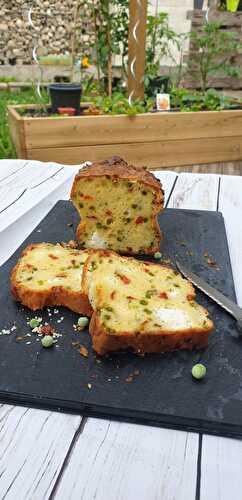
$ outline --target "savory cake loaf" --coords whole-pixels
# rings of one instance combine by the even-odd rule
[[[121,257],[113,252],[103,251],[93,251],[88,258],[84,266],[82,282],[83,290],[87,295],[94,312],[92,316],[89,328],[93,343],[94,350],[101,355],[113,351],[130,348],[138,354],[157,352],[173,351],[179,349],[198,349],[207,347],[209,334],[213,328],[213,323],[208,317],[208,312],[195,302],[195,292],[191,283],[183,278],[179,273],[168,267],[141,261],[128,257]]]
[[[29,245],[23,252],[19,260],[11,273],[11,290],[16,300],[33,310],[41,309],[46,306],[65,306],[74,311],[86,315],[91,314],[91,308],[87,296],[83,294],[81,286],[82,272],[83,266],[88,256],[88,252],[78,250],[58,244],[41,243]]]
[[[78,227],[76,236],[81,248],[110,249],[123,253],[136,254],[140,253],[147,254],[152,254],[160,249],[161,234],[157,220],[157,214],[163,209],[164,194],[159,180],[144,168],[140,168],[128,165],[125,161],[118,157],[114,157],[109,160],[93,164],[80,170],[76,176],[72,187],[71,196],[72,201],[81,216],[81,222]]]

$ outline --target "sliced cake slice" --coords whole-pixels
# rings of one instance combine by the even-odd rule
[[[93,164],[80,170],[74,181],[71,193],[72,202],[80,214],[81,221],[77,229],[76,236],[81,248],[110,249],[121,253],[136,254],[152,254],[160,249],[161,234],[157,220],[157,215],[163,209],[164,194],[159,180],[144,168],[131,166],[119,157],[114,157],[109,160]]]
[[[92,337],[94,351],[101,355],[113,351],[129,348],[140,354],[146,353],[171,351],[179,349],[198,349],[207,347],[209,335],[213,328],[213,322],[209,319],[207,310],[195,302],[195,292],[191,283],[183,278],[178,272],[168,267],[136,260],[128,257],[122,257],[112,252],[96,251],[91,254],[85,263],[82,282],[83,290],[87,295],[94,312],[90,324],[90,333]]]
[[[65,306],[74,311],[81,314],[87,315],[91,314],[91,308],[87,296],[82,291],[81,285],[83,266],[88,256],[88,252],[74,249],[60,244],[41,243],[29,245],[23,252],[11,274],[11,290],[16,300],[33,310],[41,309],[46,306]]]

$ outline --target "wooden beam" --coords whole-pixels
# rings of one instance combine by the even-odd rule
[[[146,29],[147,19],[147,0],[130,0],[129,15],[129,48],[128,71],[128,92],[132,99],[144,99],[144,84],[145,62]]]

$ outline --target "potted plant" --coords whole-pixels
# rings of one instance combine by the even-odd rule
[[[66,114],[69,110],[74,108],[76,116],[80,114],[81,85],[74,83],[56,83],[49,85],[49,91],[50,95],[52,112],[54,113],[58,113],[58,110],[62,108],[66,108]]]
[[[80,115],[80,106],[81,94],[82,88],[80,83],[73,83],[74,76],[74,72],[76,60],[76,51],[77,47],[76,40],[76,32],[77,28],[78,20],[80,13],[81,2],[79,0],[74,7],[73,16],[73,26],[71,42],[71,55],[67,57],[64,57],[64,59],[68,59],[69,65],[70,63],[71,74],[70,78],[71,82],[69,83],[54,83],[49,85],[49,91],[51,103],[51,107],[52,113],[58,113],[61,109],[60,114],[75,115]]]

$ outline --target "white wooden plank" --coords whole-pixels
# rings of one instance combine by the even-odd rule
[[[169,197],[170,193],[175,181],[177,178],[177,173],[170,171],[153,171],[152,173],[161,181],[163,189],[164,189],[165,193],[165,205]]]
[[[47,165],[41,162],[33,161],[26,161],[23,167],[15,171],[14,175],[8,176],[1,180],[0,185],[0,193],[5,192],[3,191],[10,187],[15,187],[23,189],[26,188],[32,188],[37,185],[44,180],[54,175],[59,171],[65,169],[62,165],[51,163]]]
[[[149,500],[153,499],[168,500],[186,500],[195,498],[196,480],[197,436],[193,434],[130,424],[126,424],[94,419],[89,419],[74,449],[68,466],[64,473],[56,493],[56,499],[61,500],[79,499],[86,500]]]
[[[200,500],[241,500],[242,482],[242,445],[241,441],[233,439],[210,436],[203,436],[203,438],[201,472],[201,481]]]
[[[225,222],[227,236],[228,240],[231,262],[232,267],[236,293],[238,302],[242,307],[242,227],[242,177],[232,176],[223,176],[221,180],[219,203],[219,209],[223,214]]]
[[[81,421],[81,417],[60,414],[4,405],[0,410],[0,439],[1,443],[0,462],[0,484],[1,498],[13,499],[20,498],[41,500],[47,498],[52,489],[69,447]],[[73,178],[68,175],[69,179],[65,180],[66,176],[61,173],[56,174],[60,177],[56,183],[54,178],[46,182],[52,183],[55,189],[38,204],[1,233],[0,262],[3,263],[12,253],[59,199],[68,198]],[[6,224],[9,220],[8,213],[6,215]]]
[[[0,409],[0,440],[1,444],[0,453],[0,495],[2,499],[11,500],[21,499],[30,500],[43,500],[49,497],[69,448],[81,421],[81,417],[77,416],[60,414],[51,412],[4,405]]]
[[[27,166],[13,175],[4,179],[0,184],[0,232],[8,227],[21,217],[25,213],[30,210],[55,190],[58,186],[62,184],[67,180],[74,177],[75,173],[79,170],[80,166],[64,166],[57,164],[45,164],[41,162],[29,162]]]
[[[28,163],[27,160],[9,160],[5,159],[7,160],[0,160],[0,182],[6,178],[21,170],[23,170],[24,166]]]
[[[217,202],[217,197],[219,181],[219,177],[217,175],[209,174],[196,174],[184,173],[179,175],[175,188],[169,201],[169,207],[172,208],[193,209],[208,210],[216,210]]]
[[[226,500],[231,497],[234,500],[241,500],[242,482],[242,442],[237,440],[225,438],[209,436],[203,436],[203,440],[201,470],[201,500]],[[242,177],[228,176],[222,176],[221,181],[219,203],[219,209],[223,214],[225,222],[236,292],[238,303],[242,306],[242,211]],[[239,399],[242,398],[240,389]]]
[[[175,189],[169,203],[169,207],[190,209],[211,210],[216,210],[217,206],[218,191],[219,185],[219,176],[208,174],[181,174],[178,179]],[[216,451],[212,445],[221,439],[218,438],[203,436],[202,455],[202,459],[201,500],[226,500],[231,497],[229,496],[220,497],[217,493],[219,493],[218,486],[217,474],[215,474],[215,470],[218,465],[219,461],[216,456]],[[216,478],[214,483],[214,473]],[[213,467],[209,466],[213,463]],[[208,444],[210,444],[210,450],[208,445]]]

